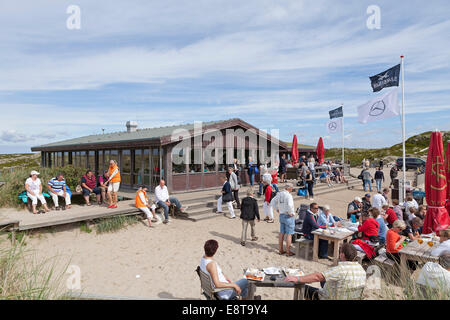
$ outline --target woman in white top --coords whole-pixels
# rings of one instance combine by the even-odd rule
[[[204,272],[210,275],[213,282],[213,288],[230,288],[230,290],[224,290],[217,293],[220,298],[224,300],[229,300],[234,298],[239,294],[244,300],[248,294],[248,280],[244,278],[237,281],[233,283],[223,274],[222,270],[218,264],[213,260],[213,256],[214,256],[218,248],[218,242],[215,240],[209,240],[205,242],[204,249],[205,255],[201,258],[200,269]]]
[[[27,196],[32,200],[32,206],[33,214],[37,214],[38,213],[36,209],[37,204],[39,199],[43,206],[45,210],[45,212],[49,212],[45,199],[42,192],[42,185],[41,180],[37,177],[40,173],[34,170],[30,172],[30,177],[26,180],[25,184],[25,188],[27,192]]]

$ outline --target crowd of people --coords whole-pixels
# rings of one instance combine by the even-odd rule
[[[101,176],[96,176],[91,170],[87,170],[80,180],[80,190],[85,200],[87,206],[91,206],[90,195],[95,193],[97,200],[97,204],[100,205],[107,203],[109,208],[117,208],[117,195],[120,185],[121,178],[119,169],[115,160],[110,160],[109,167]],[[54,204],[55,210],[64,210],[72,208],[71,201],[72,194],[74,193],[67,185],[63,173],[59,173],[48,181],[47,185],[50,196]],[[42,183],[39,177],[40,173],[34,170],[30,172],[30,176],[25,182],[25,186],[27,197],[32,201],[32,210],[33,214],[43,213],[41,211],[37,211],[38,199],[44,208],[44,212],[50,212],[44,196]],[[60,205],[60,198],[61,197],[65,204]]]
[[[373,197],[367,192],[363,198],[355,197],[348,206],[346,217],[357,225],[358,236],[350,243],[344,243],[339,249],[339,264],[324,272],[318,272],[298,277],[287,276],[284,281],[306,284],[320,282],[321,288],[305,285],[305,299],[319,299],[330,298],[330,292],[334,290],[351,292],[364,286],[366,281],[366,271],[356,259],[358,250],[366,253],[371,252],[373,258],[381,248],[385,248],[387,257],[400,264],[399,252],[403,247],[403,243],[408,239],[412,241],[421,238],[423,221],[426,213],[426,206],[418,204],[411,193],[407,193],[405,201],[400,204],[398,200],[389,200],[390,188],[381,188],[385,180],[382,173],[383,163],[376,170],[375,177],[377,192]],[[277,213],[280,222],[279,241],[279,254],[294,255],[290,250],[295,226],[295,213],[292,192],[293,184],[286,183],[283,191],[279,191],[270,172],[262,167],[261,184],[258,194],[264,195],[264,220],[270,223],[274,220],[273,212]],[[432,284],[432,288],[438,288],[437,282],[442,281],[450,291],[450,229],[440,231],[440,242],[431,253],[439,258],[439,262],[427,262],[422,268],[418,282],[424,285]],[[320,208],[317,203],[311,202],[302,223],[302,233],[305,238],[313,240],[313,231],[320,228],[340,227],[343,219],[332,214],[329,204]],[[212,242],[216,251],[219,244],[214,240],[209,240],[205,245],[205,255],[202,259],[202,265],[209,265],[201,270],[211,274],[214,286],[230,288],[226,297],[235,297],[240,294],[245,300],[248,293],[248,280],[242,279],[233,283],[225,277],[217,263],[209,264],[213,256],[206,251]],[[246,246],[248,224],[251,226],[251,240],[256,242],[255,220],[260,222],[261,218],[259,213],[257,201],[254,197],[253,188],[248,188],[247,197],[243,199],[240,206],[242,223],[241,245]],[[319,239],[319,258],[328,260],[328,241]],[[311,179],[311,167],[305,163],[300,164],[300,168],[306,167],[305,171],[299,175],[304,177],[306,182]],[[371,176],[366,174],[365,192],[371,191]],[[417,262],[408,261],[408,266],[412,273],[417,267]],[[222,188],[223,192],[230,194],[230,188]],[[364,161],[366,171],[369,166],[368,161]],[[391,179],[393,179],[392,173],[397,171],[391,169]],[[331,290],[331,282],[336,283]],[[279,171],[281,180],[283,171]],[[224,186],[228,183],[224,178]]]

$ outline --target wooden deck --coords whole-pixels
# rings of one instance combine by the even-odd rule
[[[94,204],[91,206],[83,206],[73,205],[72,209],[58,211],[52,210],[50,212],[43,214],[33,214],[25,210],[14,212],[1,213],[2,220],[19,220],[18,230],[21,231],[59,225],[69,224],[72,223],[110,217],[120,215],[132,215],[139,214],[142,212],[134,206],[134,200],[125,200],[118,203],[118,209],[109,209],[106,207]]]

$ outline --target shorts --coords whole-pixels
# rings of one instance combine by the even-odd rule
[[[115,193],[119,191],[120,183],[121,182],[116,182],[114,183],[110,182],[108,186],[108,192],[115,192]]]
[[[91,193],[88,189],[84,188],[82,188],[83,197],[84,196],[89,196]],[[92,189],[92,193],[96,193],[94,194],[99,195],[101,192],[99,188],[98,187],[94,187],[96,188]]]
[[[280,233],[283,234],[290,234],[290,235],[294,234],[295,224],[295,216],[292,216],[292,217],[287,214],[280,214]]]

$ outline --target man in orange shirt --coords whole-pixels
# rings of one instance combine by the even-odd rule
[[[115,160],[110,160],[110,163],[108,173],[109,179],[108,177],[107,183],[109,183],[108,188],[108,196],[110,204],[107,208],[117,208],[117,193],[120,187],[121,178],[120,173],[120,171]]]

